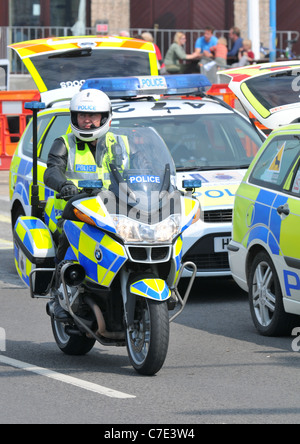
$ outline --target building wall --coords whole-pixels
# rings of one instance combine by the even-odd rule
[[[222,30],[229,30],[231,26],[238,26],[241,30],[241,34],[243,38],[248,38],[248,0],[164,0],[130,0],[130,12],[131,28],[152,28],[156,25],[160,29],[203,29],[207,25],[212,25],[215,29]],[[260,0],[260,39],[264,46],[269,46],[269,0]]]
[[[120,30],[129,30],[130,24],[130,0],[91,0],[91,25],[93,28],[98,21],[108,21],[108,34],[118,34]]]
[[[131,28],[154,28],[155,25],[158,29],[170,29],[174,30],[195,29],[204,29],[204,27],[210,25],[217,29],[222,30],[229,29],[232,24],[233,8],[233,0],[164,0],[130,0],[130,10]]]
[[[242,38],[248,38],[248,0],[234,0],[234,20],[235,26],[238,26],[241,30],[241,34]],[[260,40],[264,46],[269,46],[269,17],[270,19],[269,10],[270,4],[269,0],[260,0],[259,4],[260,6]]]

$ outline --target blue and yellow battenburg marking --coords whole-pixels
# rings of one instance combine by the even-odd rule
[[[273,255],[280,255],[280,236],[282,220],[277,211],[278,207],[286,204],[288,200],[288,196],[281,195],[277,195],[277,193],[265,190],[260,190],[254,205],[252,214],[252,218],[250,226],[251,231],[247,235],[244,241],[247,240],[246,248],[255,240],[258,239],[262,241],[267,245],[268,245]]]
[[[175,267],[175,272],[174,285],[177,280],[179,272],[181,267],[182,259],[182,249],[183,243],[182,236],[180,236],[176,241],[175,245],[173,246],[174,252],[175,254],[173,255],[174,259]]]
[[[103,229],[116,234],[116,230],[113,223],[109,224],[110,217],[104,204],[100,198],[94,197],[95,198],[84,199],[74,202],[74,206],[85,214],[89,216],[99,228]]]
[[[166,283],[166,282],[160,279],[144,279],[134,283],[130,286],[130,290],[133,294],[141,296],[155,300],[163,301],[167,299],[171,296],[171,292]]]
[[[19,195],[21,201],[26,206],[31,204],[31,192],[32,180],[27,179],[31,176],[32,178],[32,170],[33,164],[32,160],[27,160],[22,158],[15,155],[13,159],[14,165],[13,172],[18,175],[17,183],[10,187],[10,200],[14,196]],[[39,164],[38,169],[39,201],[45,201],[51,196],[55,193],[44,185],[43,178],[46,167]]]
[[[46,224],[50,231],[53,233],[56,231],[57,227],[58,218],[61,217],[62,212],[55,209],[55,199],[54,197],[50,197],[47,201],[46,208],[45,206],[44,219]]]
[[[50,232],[45,224],[40,219],[33,217],[24,217],[19,218],[16,224],[14,232],[14,244],[15,266],[20,277],[28,287],[29,285],[29,276],[32,270],[36,268],[52,268],[54,265],[55,250]]]
[[[64,229],[72,249],[73,253],[78,261],[85,269],[87,273],[87,278],[105,287],[109,287],[117,274],[127,259],[127,255],[125,249],[117,242],[108,235],[102,232],[97,228],[81,222],[75,222],[67,220],[64,225]]]
[[[185,198],[182,198],[182,207],[184,210],[183,217],[183,221],[182,225],[183,225],[182,231],[183,231],[190,226],[196,214],[199,207],[199,203],[196,199],[187,197],[183,197]]]

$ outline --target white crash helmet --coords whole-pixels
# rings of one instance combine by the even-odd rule
[[[103,137],[108,131],[110,127],[112,118],[112,111],[111,102],[108,96],[101,91],[94,89],[86,89],[74,95],[70,103],[71,127],[73,134],[79,139],[86,142],[90,142]],[[83,130],[78,127],[77,116],[79,112],[94,113],[101,113],[102,117],[100,127],[94,127],[87,130]]]

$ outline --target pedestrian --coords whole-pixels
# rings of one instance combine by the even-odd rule
[[[227,59],[227,63],[231,62],[231,63],[238,60],[238,53],[243,44],[243,40],[240,35],[240,29],[237,27],[232,27],[229,32],[229,37],[232,43],[232,47],[231,48],[228,52]]]
[[[240,48],[238,55],[239,62],[232,64],[232,67],[239,67],[246,66],[253,62],[255,58],[255,56],[251,48],[252,48],[252,44],[251,40],[247,39],[244,39],[242,48]]]
[[[215,63],[216,62],[217,67],[225,67],[227,64],[227,56],[228,52],[227,45],[227,40],[223,37],[219,37],[217,45],[214,46],[210,48],[211,52],[213,53]]]
[[[213,58],[213,55],[211,51],[211,47],[213,47],[217,45],[218,41],[217,37],[213,35],[214,31],[214,28],[210,26],[206,26],[204,31],[204,35],[196,40],[195,46],[195,50],[199,57],[199,58],[203,59],[209,59],[206,61],[211,61],[209,60]],[[202,60],[201,63],[203,63]]]
[[[165,66],[163,62],[163,61],[160,49],[154,42],[154,40],[153,35],[149,32],[144,32],[141,34],[141,38],[146,41],[153,43],[155,49],[158,62],[158,68],[159,70]]]
[[[119,32],[119,36],[124,37],[128,37],[128,38],[130,37],[130,33],[126,30],[122,30]]]
[[[178,73],[182,73],[185,71],[185,67],[183,63],[184,61],[189,60],[197,59],[198,56],[196,51],[191,54],[186,54],[184,47],[186,41],[186,35],[182,32],[176,32],[173,43],[172,43],[167,52],[164,60],[165,68],[166,72],[172,74]]]

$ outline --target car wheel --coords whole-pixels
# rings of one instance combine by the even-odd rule
[[[279,280],[274,264],[266,252],[260,252],[255,258],[251,267],[249,281],[249,300],[251,313],[254,324],[259,333],[265,336],[279,336],[290,335],[293,328],[300,322],[300,318],[294,315],[289,314],[285,312],[283,304],[283,298]]]

